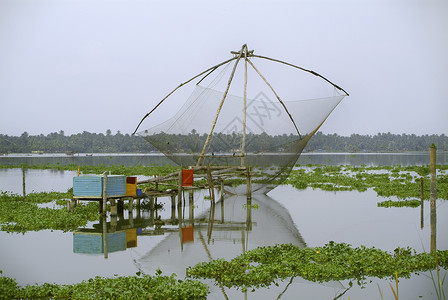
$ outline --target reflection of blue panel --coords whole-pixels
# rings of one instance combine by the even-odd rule
[[[101,233],[85,233],[75,232],[73,235],[73,253],[84,253],[88,254],[103,253],[103,241]]]
[[[95,197],[101,197],[103,188],[103,176],[78,176],[73,178],[73,192],[74,196]],[[108,175],[107,178],[107,196],[121,196],[126,195],[126,177],[122,175]]]
[[[126,233],[124,230],[123,232],[109,233],[107,235],[107,246],[108,252],[110,252],[121,251],[126,250]]]
[[[73,235],[73,253],[94,254],[98,254],[103,253],[103,236],[101,233],[75,232]],[[126,231],[121,231],[123,232],[107,233],[107,246],[108,252],[113,252],[126,250]]]

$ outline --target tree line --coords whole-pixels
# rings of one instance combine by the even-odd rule
[[[66,136],[63,131],[56,132],[45,135],[30,135],[26,132],[18,136],[11,136],[0,134],[0,153],[29,153],[34,152],[61,153],[128,153],[158,151],[155,147],[140,137],[118,132],[113,135],[109,129],[106,134],[85,132]],[[305,148],[305,152],[321,151],[328,152],[392,152],[427,151],[432,143],[436,144],[439,151],[448,151],[448,137],[444,135],[427,135],[380,133],[373,135],[365,135],[353,134],[349,136],[341,136],[337,134],[325,134],[318,132],[311,139]],[[292,139],[287,135],[278,136],[271,136],[264,134],[253,139],[248,135],[246,140],[250,143],[246,149],[251,152],[262,151],[284,151],[288,149],[281,149],[286,142]],[[172,149],[179,151],[187,151],[194,146],[196,152],[202,146],[206,136],[193,132],[188,135],[179,137],[171,136],[165,136],[166,143],[177,139],[179,149]],[[219,151],[232,151],[238,147],[239,136],[220,134],[219,139],[221,145]]]

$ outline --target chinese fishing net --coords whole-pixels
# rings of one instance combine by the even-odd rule
[[[235,58],[221,65],[213,67],[200,79],[193,87],[190,95],[181,94],[157,114],[155,109],[146,121],[156,125],[137,133],[174,162],[186,168],[191,167],[211,166],[215,167],[214,175],[224,179],[226,191],[235,194],[244,194],[248,191],[246,186],[248,171],[251,178],[251,192],[265,193],[282,183],[288,176],[307,143],[342,99],[348,95],[345,91],[315,72],[264,57],[258,57],[244,48],[235,54]],[[171,118],[165,118],[176,106],[181,108]],[[211,73],[219,73],[212,78]],[[182,101],[182,97],[186,97],[188,101]]]

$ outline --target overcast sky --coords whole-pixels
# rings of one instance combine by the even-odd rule
[[[211,66],[232,57],[228,51],[240,49],[244,42],[258,54],[277,58],[320,73],[350,93],[335,110],[321,129],[324,133],[351,134],[376,134],[380,132],[426,134],[448,134],[448,0],[438,0],[294,1],[194,1],[84,0],[0,0],[0,134],[19,135],[26,131],[31,135],[63,131],[68,135],[85,131],[102,133],[111,128],[112,132],[132,133],[142,116],[177,85]],[[175,114],[179,106],[167,103]]]

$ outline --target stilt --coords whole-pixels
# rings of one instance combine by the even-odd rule
[[[251,188],[251,173],[250,173],[251,171],[249,165],[247,168],[247,198],[250,199],[252,198],[251,191],[252,193]]]
[[[251,197],[247,196],[246,207],[246,229],[247,231],[251,231],[252,229],[251,212],[252,208],[251,200]]]
[[[117,200],[117,212],[122,215],[123,213],[124,205],[124,201],[120,199],[121,200]]]
[[[213,179],[211,174],[210,165],[208,165],[207,168],[207,176],[209,187],[210,194],[213,205],[215,202],[215,197],[214,188]]]
[[[25,169],[23,165],[22,166],[22,181],[23,193],[23,197],[26,197],[26,185],[25,181],[26,183],[25,176]]]
[[[103,248],[104,258],[107,259],[108,257],[107,239],[107,225],[106,218],[104,215],[101,217],[102,227],[102,232],[103,244]]]
[[[117,215],[111,215],[110,228],[110,232],[113,233],[116,231],[117,223],[118,223],[118,219]]]
[[[421,225],[421,229],[425,228],[424,227],[424,181],[423,177],[420,178],[421,188]]]
[[[175,196],[173,196],[175,195],[171,196],[171,219],[173,222],[176,218],[176,209],[175,200]],[[179,207],[181,206],[179,205],[178,205]]]
[[[437,221],[436,206],[436,145],[432,144],[430,148],[430,171],[431,175],[430,192],[430,216],[431,236],[431,251],[436,251],[436,225]]]
[[[128,209],[129,213],[132,213],[133,212],[134,200],[131,196],[129,199]]]
[[[182,203],[182,165],[179,172],[179,176],[178,191],[178,207],[181,207]]]
[[[149,197],[149,208],[151,211],[155,211],[154,210],[155,197]]]
[[[134,224],[133,211],[129,211],[128,220],[129,218],[129,224],[132,229],[134,226]]]
[[[102,205],[102,212],[104,216],[107,212],[106,210],[107,208],[107,174],[105,171],[103,174],[103,185],[102,198],[103,196]]]
[[[190,222],[193,226],[194,218],[194,194],[193,190],[190,190],[189,193],[189,216]]]
[[[110,204],[111,208],[110,209],[111,215],[117,216],[117,207],[115,199],[110,199]]]
[[[75,199],[72,198],[71,200],[67,200],[67,206],[68,212],[72,211],[76,206],[76,202],[77,203]]]

